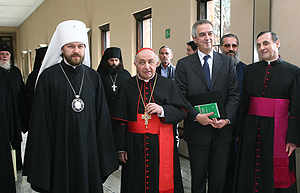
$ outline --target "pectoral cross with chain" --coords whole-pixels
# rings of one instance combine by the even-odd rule
[[[150,115],[145,112],[142,116],[142,119],[146,120],[145,121],[145,125],[147,129],[148,127],[149,120],[147,119],[151,119],[151,115]]]
[[[114,84],[111,86],[113,91],[116,91],[117,86]]]

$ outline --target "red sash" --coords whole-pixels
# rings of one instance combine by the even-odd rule
[[[151,119],[149,121],[147,129],[145,125],[145,120],[142,119],[142,114],[137,114],[137,121],[128,121],[127,128],[128,132],[145,134],[146,133],[154,134],[158,134],[159,142],[159,193],[174,193],[174,162],[173,164],[174,156],[174,147],[173,124],[163,124],[157,115],[151,115]],[[147,183],[145,183],[145,188],[147,191]],[[147,165],[145,162],[145,168]],[[144,169],[147,171],[147,168]]]
[[[273,155],[274,179],[274,188],[287,188],[296,182],[295,176],[296,175],[289,171],[289,159],[288,154],[286,151],[286,139],[288,126],[288,122],[289,116],[288,118],[289,99],[278,99],[258,97],[250,97],[249,114],[260,116],[270,117],[274,117],[274,132]]]

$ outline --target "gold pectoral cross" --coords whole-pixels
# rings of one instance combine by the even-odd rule
[[[147,129],[148,127],[147,126],[149,122],[148,118],[149,119],[151,119],[151,115],[150,115],[145,112],[142,116],[142,119],[146,120],[145,121],[145,125]]]

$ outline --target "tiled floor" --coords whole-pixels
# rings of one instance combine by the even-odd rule
[[[119,169],[109,176],[109,177],[103,185],[104,193],[119,193],[120,191],[120,184],[121,172],[121,168],[119,168]],[[190,188],[191,182],[190,184],[191,179],[190,172],[189,161],[186,157],[180,156],[181,169],[182,177],[184,188],[184,192],[187,193],[191,193]],[[27,177],[22,176],[20,172],[22,171],[18,172],[18,179],[16,183],[16,185],[17,193],[36,193],[30,188],[30,184],[27,181]],[[25,146],[25,142],[27,137],[25,134],[23,137],[22,148],[22,152],[24,152]]]

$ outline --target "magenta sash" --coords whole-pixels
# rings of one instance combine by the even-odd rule
[[[289,116],[288,118],[289,99],[280,99],[257,97],[250,97],[249,114],[260,116],[270,117],[274,117],[274,132],[273,155],[274,180],[274,188],[287,188],[296,182],[295,174],[289,171],[289,159],[288,154],[286,151],[286,139],[288,126],[288,122]]]

